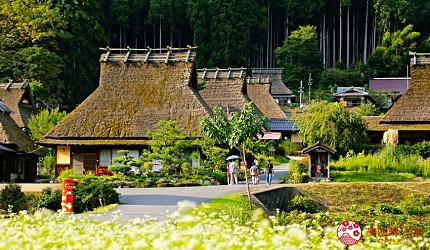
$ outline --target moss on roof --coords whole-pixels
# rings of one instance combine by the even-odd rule
[[[430,124],[430,65],[413,65],[411,68],[411,85],[409,88],[399,99],[393,106],[384,116],[381,120],[381,123],[412,123],[416,122],[421,123],[426,123]]]
[[[37,150],[38,148],[30,138],[29,136],[22,131],[11,117],[7,114],[0,114],[0,143],[6,145],[11,145],[10,149],[11,148],[15,149],[16,151],[28,153],[33,153],[38,154]]]
[[[191,80],[197,78],[191,74],[196,74],[194,63],[190,62],[154,63],[110,61],[101,63],[100,86],[73,111],[45,135],[39,144],[61,144],[85,138],[84,140],[128,139],[138,140],[145,139],[148,130],[155,131],[158,127],[158,120],[175,120],[178,128],[190,135],[200,135],[200,118],[210,115],[210,109],[202,100],[197,91],[192,86]]]
[[[254,103],[261,112],[266,116],[270,118],[287,119],[287,117],[285,113],[279,106],[270,94],[270,83],[247,83],[248,96]]]

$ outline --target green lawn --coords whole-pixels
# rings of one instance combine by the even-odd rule
[[[334,182],[415,182],[415,177],[413,174],[403,173],[375,173],[367,172],[345,171],[331,171],[330,173],[331,181]]]

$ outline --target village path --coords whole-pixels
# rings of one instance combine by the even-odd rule
[[[119,219],[122,221],[149,216],[161,221],[165,219],[166,213],[171,214],[178,210],[178,202],[185,201],[192,201],[198,205],[223,196],[229,194],[246,192],[246,186],[244,181],[236,185],[199,186],[195,187],[177,187],[155,188],[118,188],[117,191],[121,194],[120,203],[115,209],[105,214],[97,215],[96,219],[103,220],[111,220],[115,214],[121,214]],[[275,173],[272,185],[267,185],[264,174],[260,175],[260,184],[256,185],[250,185],[251,192],[254,190],[259,190],[279,185],[280,181],[288,174],[289,163],[279,165],[274,167]]]

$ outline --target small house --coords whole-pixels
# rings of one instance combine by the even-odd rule
[[[375,103],[375,100],[366,92],[364,87],[339,87],[338,86],[337,91],[334,95],[336,99],[338,99],[341,104],[348,110],[354,107],[360,106],[362,104],[371,103]]]
[[[302,150],[303,154],[309,154],[308,170],[309,168],[309,175],[311,179],[317,181],[323,179],[330,179],[330,161],[331,155],[335,153],[336,151],[327,145],[320,142],[314,144]]]

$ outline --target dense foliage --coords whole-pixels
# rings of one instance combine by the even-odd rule
[[[304,109],[303,113],[294,115],[291,119],[299,125],[300,129],[299,134],[304,142],[309,145],[311,145],[319,141],[328,145],[336,150],[339,155],[345,155],[349,150],[356,151],[361,151],[363,146],[370,141],[366,132],[366,126],[360,117],[354,112],[349,112],[339,103],[332,103],[325,101],[317,102],[311,104]]]
[[[411,152],[410,146],[403,145],[393,146],[387,143],[384,148],[372,154],[368,154],[360,153],[356,154],[351,152],[344,157],[340,157],[338,161],[333,161],[332,166],[337,169],[342,170],[372,172],[408,173],[427,178],[430,177],[430,159],[425,159],[417,153]]]
[[[311,72],[317,85],[344,85],[347,79],[352,84],[363,84],[368,77],[397,76],[406,76],[407,51],[428,52],[430,30],[427,18],[430,8],[426,1],[417,0],[407,1],[364,0],[332,1],[321,0],[235,1],[221,1],[195,0],[191,1],[117,0],[107,1],[97,0],[63,1],[9,0],[0,2],[0,82],[6,82],[9,78],[19,81],[29,78],[36,98],[52,106],[62,104],[64,108],[72,109],[97,87],[99,74],[99,47],[144,48],[173,47],[198,46],[197,51],[199,55],[198,67],[284,67],[292,62],[282,61],[278,65],[275,59],[275,48],[284,48],[285,43],[296,43],[295,34],[303,29],[299,26],[315,27],[311,42],[321,51],[310,57],[304,55],[319,51],[307,47],[294,51],[294,60],[305,60],[318,56],[318,66],[301,62],[303,73],[287,66],[286,71],[292,70],[298,74],[285,74],[286,81],[292,89],[297,89],[301,80],[306,81]],[[323,68],[338,68],[342,72],[329,72],[321,80],[317,79]]]

